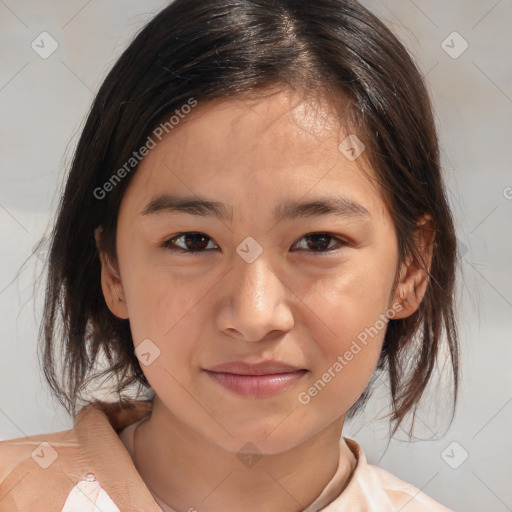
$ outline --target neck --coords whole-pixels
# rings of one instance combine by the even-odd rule
[[[134,463],[143,480],[158,498],[176,510],[199,510],[207,512],[242,509],[246,512],[297,512],[302,511],[316,500],[340,466],[342,477],[328,501],[332,501],[345,487],[356,464],[355,457],[345,444],[340,442],[343,420],[335,422],[306,441],[282,453],[263,456],[259,459],[247,459],[243,464],[236,454],[213,443],[181,423],[155,398],[152,412],[148,419],[139,424],[134,437]]]

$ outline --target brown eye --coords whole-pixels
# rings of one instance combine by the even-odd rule
[[[195,232],[187,232],[176,236],[165,242],[163,245],[167,248],[174,252],[180,252],[195,253],[204,252],[212,248],[207,248],[211,239],[203,233]]]
[[[327,233],[311,233],[303,236],[300,240],[305,240],[305,244],[301,244],[304,245],[298,249],[305,250],[316,253],[326,253],[333,252],[333,248],[337,245],[345,245],[344,241]],[[338,244],[331,244],[331,242],[336,242],[337,240]],[[297,246],[300,245],[300,242],[295,245]]]

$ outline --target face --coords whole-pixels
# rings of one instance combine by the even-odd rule
[[[305,441],[335,422],[340,422],[366,387],[376,365],[385,335],[387,317],[403,317],[392,290],[398,266],[398,247],[393,222],[368,167],[364,174],[364,153],[354,162],[337,147],[349,135],[326,104],[306,102],[286,90],[258,100],[224,100],[198,106],[143,159],[125,194],[118,215],[117,247],[119,280],[104,267],[102,281],[108,305],[118,317],[128,318],[143,372],[163,405],[180,424],[223,447],[237,452],[246,441],[254,443],[262,453],[279,453]]]

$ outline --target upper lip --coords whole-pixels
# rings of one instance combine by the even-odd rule
[[[212,366],[205,370],[218,373],[228,373],[242,375],[263,375],[287,373],[303,370],[304,369],[278,361],[271,360],[254,364],[250,364],[244,361],[235,361]]]

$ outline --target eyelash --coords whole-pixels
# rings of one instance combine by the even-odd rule
[[[183,232],[163,242],[162,246],[173,253],[183,253],[193,255],[197,255],[213,250],[211,249],[205,249],[198,251],[190,250],[186,250],[180,247],[176,247],[172,244],[178,239],[187,235],[202,235],[211,240],[211,238],[200,232]],[[304,239],[305,237],[317,235],[323,235],[333,240],[336,240],[340,246],[347,246],[348,242],[338,237],[325,232],[311,232],[302,236],[300,240]],[[324,255],[333,253],[338,251],[341,249],[331,247],[324,250],[316,251],[304,249],[297,249],[309,252],[315,255]]]

